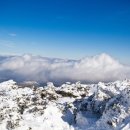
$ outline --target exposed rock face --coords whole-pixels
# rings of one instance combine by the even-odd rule
[[[93,84],[89,85],[78,82],[76,84],[72,84],[68,83],[64,84],[60,87],[55,87],[52,83],[48,83],[47,86],[41,87],[34,87],[29,85],[22,87],[12,80],[0,83],[0,130],[96,130],[109,130],[113,129],[117,130],[123,129],[125,130],[130,129],[130,80],[121,81],[117,81],[112,83],[106,83],[108,84],[103,83]]]

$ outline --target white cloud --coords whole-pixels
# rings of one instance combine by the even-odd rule
[[[46,58],[38,56],[34,56],[26,54],[27,55],[19,56],[14,56],[5,58],[5,59],[0,61],[0,77],[3,78],[13,78],[16,80],[22,80],[20,81],[29,80],[34,80],[42,82],[45,82],[52,81],[56,83],[60,83],[66,81],[80,81],[91,82],[106,81],[104,82],[117,80],[119,79],[130,78],[130,66],[126,66],[120,63],[107,54],[103,54],[92,57],[87,57],[80,60],[70,60],[56,59]]]
[[[10,33],[7,35],[14,37],[16,36],[16,33]]]
[[[9,48],[13,48],[14,50],[15,44],[13,41],[5,40],[0,40],[0,46],[3,46]]]

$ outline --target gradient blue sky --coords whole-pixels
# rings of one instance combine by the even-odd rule
[[[116,58],[122,62],[130,65],[129,56],[130,58],[130,0],[0,0],[0,54],[16,54],[31,53],[35,55],[41,55],[47,57],[54,57],[74,59],[78,59],[87,56],[89,56],[105,52]]]

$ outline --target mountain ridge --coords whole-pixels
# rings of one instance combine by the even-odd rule
[[[0,129],[3,130],[44,130],[96,130],[109,130],[114,129],[112,130],[121,129],[126,130],[130,129],[129,124],[130,126],[130,80],[117,81],[108,83],[99,82],[98,84],[82,84],[78,82],[72,84],[68,82],[64,84],[59,87],[55,87],[53,83],[49,82],[46,86],[41,87],[37,87],[32,85],[31,87],[27,85],[23,87],[18,85],[15,81],[11,80],[0,83]]]

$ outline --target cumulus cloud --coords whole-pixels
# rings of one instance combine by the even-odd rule
[[[130,66],[126,66],[120,63],[107,54],[103,54],[91,57],[87,57],[79,60],[70,60],[45,58],[40,56],[34,56],[27,54],[26,54],[22,56],[15,56],[0,58],[0,79],[10,79],[10,78],[15,80],[20,81],[34,80],[40,82],[46,82],[51,81],[55,83],[62,83],[68,81],[73,81],[71,82],[79,81],[91,83],[93,82],[95,83],[100,81],[104,81],[105,82],[117,80],[119,79],[130,78]]]

